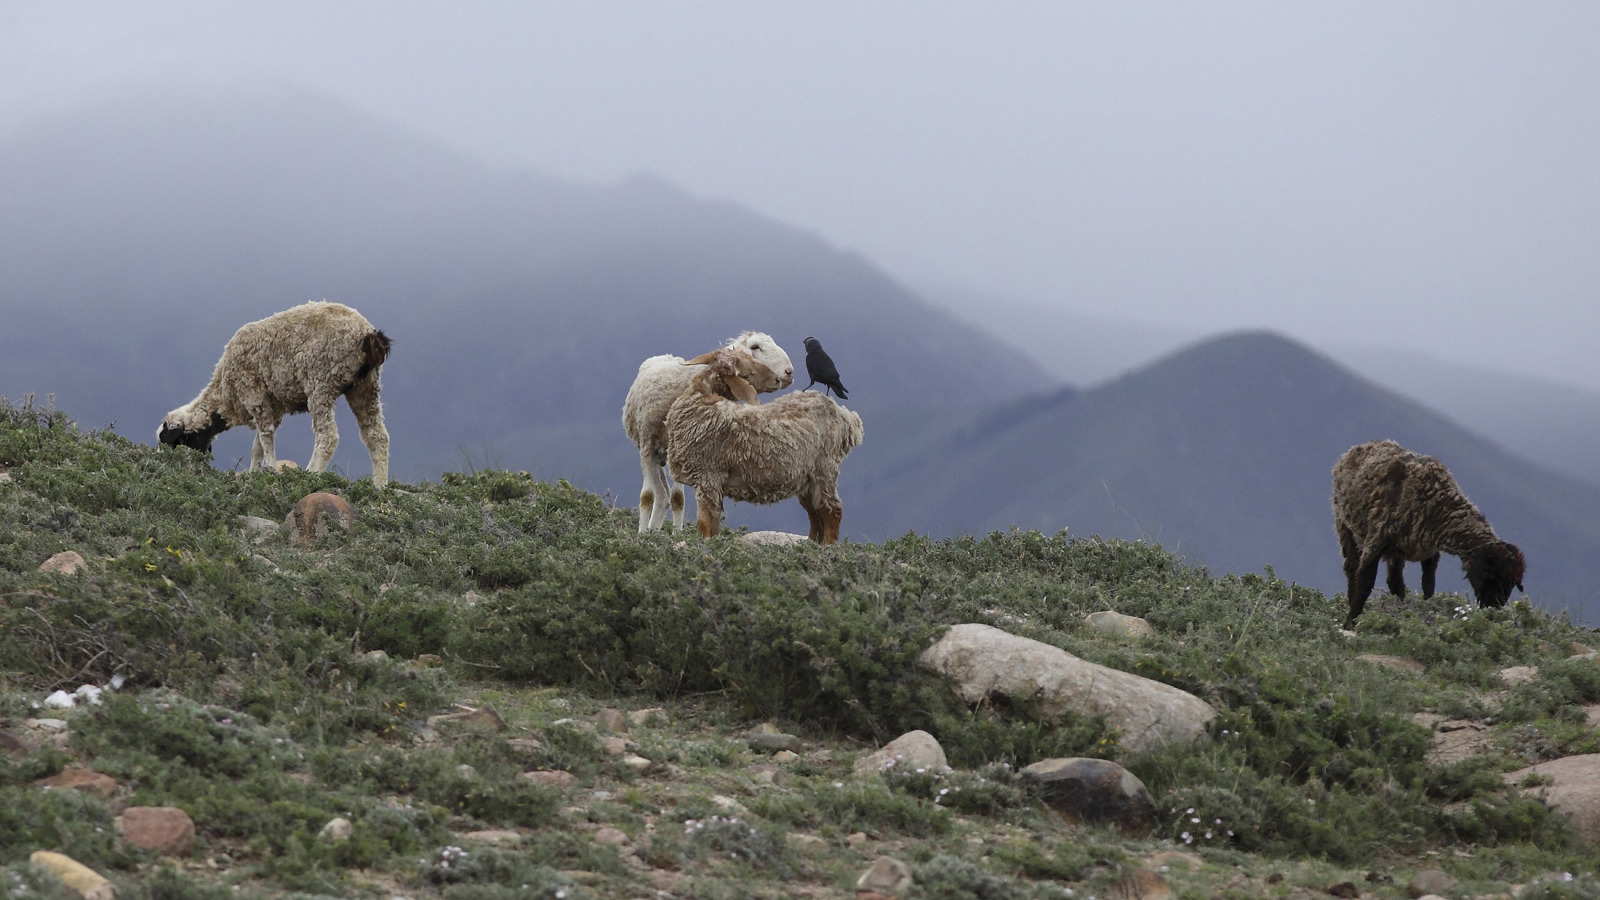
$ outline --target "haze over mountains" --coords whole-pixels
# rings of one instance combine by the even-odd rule
[[[1600,488],[1548,472],[1301,346],[1269,334],[1231,335],[1192,346],[1096,387],[1069,389],[1033,347],[1046,330],[996,313],[982,330],[918,296],[864,259],[731,204],[701,201],[646,176],[608,187],[566,183],[529,172],[499,173],[329,100],[287,89],[236,95],[169,94],[128,100],[28,127],[0,146],[0,314],[0,394],[49,393],[81,423],[150,441],[160,417],[201,390],[226,340],[240,324],[321,297],[353,305],[396,340],[383,383],[396,478],[413,481],[489,464],[568,479],[632,507],[640,484],[636,451],[620,431],[620,404],[640,360],[661,351],[693,355],[748,327],[772,333],[803,369],[801,337],[817,334],[837,362],[868,435],[843,470],[846,534],[872,541],[915,531],[940,535],[1016,527],[1154,539],[1219,572],[1262,569],[1331,591],[1343,589],[1328,507],[1328,470],[1345,447],[1383,436],[1444,458],[1504,537],[1521,543],[1531,563],[1527,583],[1537,601],[1600,620]],[[805,517],[793,502],[772,508],[732,505],[730,524],[800,529]],[[337,465],[354,477],[368,470],[354,425],[344,413]],[[311,445],[305,416],[284,423],[278,452],[303,462]],[[217,464],[230,468],[247,455],[249,432],[238,428],[217,441]],[[1457,569],[1445,565],[1440,584],[1455,590]],[[1107,323],[1100,349],[1117,344],[1115,324]],[[1150,345],[1135,333],[1125,347]]]

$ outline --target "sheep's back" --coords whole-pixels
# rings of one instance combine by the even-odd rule
[[[676,480],[699,487],[703,484],[715,485],[728,497],[746,502],[771,503],[790,497],[810,482],[836,482],[839,463],[863,439],[860,416],[816,392],[793,392],[760,406],[751,406],[692,391],[677,398],[667,418],[669,468]]]
[[[1440,550],[1450,535],[1492,532],[1485,518],[1460,489],[1446,467],[1438,459],[1404,449],[1391,440],[1360,445],[1347,452],[1335,467],[1333,504],[1336,521],[1351,531],[1359,544],[1381,544],[1398,550],[1415,561]]]
[[[638,373],[625,398],[622,417],[625,433],[637,446],[661,451],[666,442],[665,421],[674,401],[684,391],[697,373],[704,370],[705,366],[683,366],[683,358],[669,354],[652,357],[641,363]]]
[[[309,394],[323,392],[337,397],[353,384],[366,361],[363,341],[376,330],[359,312],[341,304],[316,300],[241,326],[227,344],[213,376],[213,382],[231,384],[236,392],[247,384],[264,388],[268,400],[281,413],[305,411]],[[248,402],[248,398],[238,397],[240,403]]]

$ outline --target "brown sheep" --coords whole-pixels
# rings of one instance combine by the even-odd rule
[[[1391,593],[1402,598],[1406,592],[1402,574],[1406,561],[1421,561],[1423,597],[1434,594],[1436,571],[1441,551],[1457,556],[1481,607],[1502,607],[1508,600],[1513,587],[1520,591],[1526,563],[1519,547],[1499,539],[1482,513],[1467,499],[1443,464],[1438,459],[1406,450],[1393,441],[1377,441],[1356,446],[1344,453],[1333,469],[1332,506],[1348,584],[1349,613],[1344,626],[1352,629],[1375,585],[1379,561],[1387,562],[1387,585]]]
[[[672,405],[666,420],[669,469],[675,479],[696,489],[698,527],[703,537],[713,537],[721,528],[723,498],[769,505],[792,496],[799,499],[810,520],[809,537],[821,545],[838,542],[843,506],[836,489],[840,463],[846,454],[861,443],[863,432],[860,417],[824,395],[811,392],[790,393],[763,405],[754,405],[755,389],[738,373],[739,358],[726,347],[690,362],[706,364]]]

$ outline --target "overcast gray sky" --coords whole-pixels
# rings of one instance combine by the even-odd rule
[[[180,73],[202,83],[264,78],[291,81],[346,99],[494,163],[600,182],[653,171],[704,197],[734,200],[873,258],[910,283],[936,282],[1096,314],[1202,330],[1269,326],[1312,341],[1386,343],[1600,388],[1600,10],[1600,2],[1279,3],[770,3],[294,2],[0,2],[0,134],[32,114],[60,110],[147,75]]]

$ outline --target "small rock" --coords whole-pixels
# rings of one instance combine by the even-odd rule
[[[115,819],[116,826],[126,840],[142,848],[167,856],[186,856],[192,852],[195,840],[195,826],[189,814],[175,807],[130,807]]]
[[[34,869],[45,871],[88,900],[114,900],[115,888],[110,881],[92,869],[63,854],[49,851],[36,851],[30,855],[30,864]]]
[[[1084,618],[1087,624],[1093,631],[1129,638],[1152,637],[1156,635],[1155,629],[1144,619],[1140,617],[1130,616],[1107,610],[1089,614]]]
[[[830,847],[828,841],[818,836],[801,833],[788,833],[785,838],[789,846],[804,856],[815,857],[821,857],[828,854]]]
[[[280,523],[265,518],[253,516],[239,516],[238,521],[241,528],[250,542],[257,544],[264,542],[277,534],[280,529]]]
[[[1171,900],[1173,893],[1170,887],[1160,873],[1146,868],[1139,868],[1134,871],[1131,877],[1114,885],[1107,891],[1107,895],[1114,900]]]
[[[783,730],[769,722],[763,723],[751,730],[750,734],[780,734]]]
[[[70,709],[75,707],[77,700],[76,695],[62,690],[57,690],[48,696],[42,701],[42,705],[47,708],[58,709]]]
[[[36,787],[45,787],[61,790],[76,790],[106,799],[113,798],[118,788],[118,783],[112,777],[86,768],[68,767],[58,774],[32,783]]]
[[[781,750],[774,754],[772,758],[777,762],[781,762],[785,763],[794,761],[800,759],[799,754],[788,750]]]
[[[68,550],[56,554],[50,557],[38,567],[40,572],[50,572],[68,575],[74,574],[86,568],[87,564],[84,558],[76,551]]]
[[[1419,676],[1425,674],[1425,666],[1419,661],[1405,657],[1368,653],[1357,655],[1358,660],[1381,666],[1410,675]]]
[[[1597,653],[1594,649],[1580,643],[1572,642],[1569,647],[1568,652],[1568,656],[1583,656]]]
[[[530,754],[543,751],[544,745],[539,740],[532,738],[512,738],[507,740],[508,746],[515,750],[525,754]]]
[[[4,729],[0,729],[0,751],[28,754],[33,752],[38,748],[33,743]]]
[[[868,836],[863,832],[856,832],[847,836],[846,841],[851,847],[858,847],[863,844],[868,840]]]
[[[498,846],[514,845],[520,842],[523,835],[517,831],[498,829],[468,831],[464,837],[477,842]]]
[[[1503,682],[1508,686],[1513,686],[1535,682],[1539,676],[1539,669],[1535,666],[1515,666],[1500,670],[1498,674]]]
[[[535,770],[521,773],[519,777],[532,783],[552,787],[564,789],[575,786],[578,780],[576,776],[570,772],[557,770]]]
[[[601,749],[604,754],[610,756],[617,756],[622,755],[628,751],[630,742],[621,737],[608,737],[601,740]]]
[[[628,729],[625,717],[619,710],[612,708],[603,708],[596,716],[596,724],[601,730],[617,733],[626,733]]]
[[[369,662],[380,662],[390,659],[386,651],[379,649],[368,651],[362,657]]]
[[[298,502],[285,519],[284,526],[289,531],[289,540],[292,545],[302,547],[311,546],[330,531],[330,522],[349,532],[359,515],[347,500],[331,493],[317,492],[306,496]]]
[[[1175,865],[1181,865],[1190,870],[1198,870],[1206,864],[1201,857],[1195,854],[1183,851],[1170,850],[1155,853],[1146,860],[1146,864],[1149,868],[1159,871],[1164,867],[1170,868]]]
[[[1430,894],[1443,895],[1459,886],[1459,881],[1440,869],[1425,869],[1418,872],[1409,883],[1407,890],[1410,897],[1417,898]]]
[[[1360,897],[1360,892],[1353,882],[1346,881],[1331,886],[1327,889],[1327,893],[1333,896],[1352,900]]]
[[[741,540],[750,544],[780,546],[789,546],[808,541],[807,535],[775,531],[758,531],[748,533],[741,536]]]
[[[430,653],[425,653],[417,656],[414,661],[419,666],[436,666],[442,664],[443,660],[439,655]]]
[[[631,842],[627,834],[616,828],[607,826],[599,828],[594,834],[594,840],[600,844],[610,846],[628,846]]]
[[[636,727],[642,727],[666,719],[666,714],[664,709],[656,707],[632,711],[627,714],[627,719],[630,724]]]
[[[335,817],[327,822],[318,833],[318,839],[325,843],[341,843],[349,840],[353,832],[353,825],[350,820],[343,817]]]
[[[748,811],[743,805],[733,798],[722,795],[712,795],[709,799],[722,812],[731,816],[747,815]]]
[[[646,772],[654,765],[652,760],[635,754],[630,753],[623,756],[621,763],[626,767],[640,773]]]
[[[753,749],[771,753],[786,750],[792,752],[798,751],[803,745],[799,738],[790,734],[757,732],[747,735],[746,739],[749,745]]]
[[[881,854],[869,869],[859,877],[856,885],[857,891],[871,891],[893,895],[901,893],[908,889],[914,882],[909,866],[897,859]]]
[[[508,726],[502,716],[491,706],[486,705],[478,709],[432,716],[427,719],[427,727],[437,729],[441,726],[455,726],[482,730],[505,731]]]
[[[469,779],[475,779],[479,776],[476,768],[469,764],[458,764],[456,768],[457,774]]]
[[[745,767],[745,770],[753,780],[767,784],[774,784],[782,770],[778,766],[771,764],[759,764]]]
[[[1113,825],[1130,834],[1147,834],[1156,824],[1156,811],[1153,799],[1144,785],[1134,774],[1115,762],[1090,758],[1059,758],[1039,761],[1019,771],[1019,781],[1024,784],[1037,786],[1045,802],[1063,815],[1075,821]]]
[[[57,732],[67,730],[68,724],[65,720],[54,718],[39,718],[37,719],[28,719],[23,722],[26,727],[33,728],[43,731]]]
[[[876,751],[858,758],[853,764],[853,770],[857,777],[879,773],[891,767],[899,767],[902,771],[926,769],[941,771],[948,769],[947,758],[939,742],[929,733],[918,729],[900,736]]]

